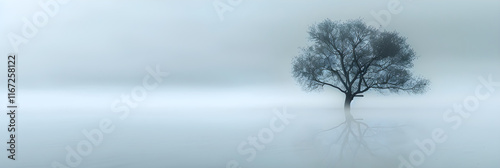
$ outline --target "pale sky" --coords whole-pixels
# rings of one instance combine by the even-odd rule
[[[86,90],[103,90],[117,88],[130,88],[139,83],[145,73],[144,67],[158,65],[171,74],[162,89],[170,91],[169,95],[184,95],[196,102],[211,98],[203,95],[225,94],[244,95],[250,92],[256,93],[253,98],[243,100],[250,102],[266,97],[271,100],[287,97],[310,101],[327,97],[336,97],[321,103],[344,98],[340,94],[330,90],[319,93],[304,93],[291,76],[291,61],[307,43],[307,33],[308,27],[325,19],[340,20],[363,18],[368,24],[377,20],[371,13],[387,10],[389,1],[335,0],[292,1],[244,0],[223,15],[225,20],[220,20],[211,0],[144,1],[92,0],[87,1],[73,0],[60,6],[54,16],[50,16],[46,25],[38,28],[38,32],[26,43],[19,45],[21,89],[41,91],[81,89]],[[399,14],[392,14],[387,26],[380,29],[400,32],[414,49],[419,57],[415,62],[414,73],[431,80],[430,90],[426,94],[417,96],[418,100],[441,99],[465,95],[475,89],[478,77],[492,74],[494,79],[500,79],[500,11],[500,1],[430,0],[400,0],[401,10]],[[37,1],[25,0],[1,0],[0,5],[0,51],[5,55],[14,51],[7,35],[11,33],[22,35],[25,17],[30,21],[36,13],[44,11]],[[388,100],[406,95],[383,95],[373,92],[363,99],[372,100]],[[219,96],[218,101],[223,102],[232,96]]]

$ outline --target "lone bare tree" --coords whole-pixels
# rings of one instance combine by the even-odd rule
[[[331,87],[345,94],[344,110],[346,122],[341,123],[347,125],[341,135],[345,135],[345,144],[351,135],[361,143],[365,143],[361,139],[364,133],[361,129],[361,125],[368,127],[367,125],[354,119],[350,111],[350,107],[351,103],[355,97],[362,97],[361,94],[371,90],[394,92],[404,91],[410,93],[423,93],[428,84],[428,80],[413,76],[409,69],[413,67],[412,61],[416,58],[414,50],[406,43],[406,38],[402,37],[396,32],[380,31],[363,23],[363,20],[350,20],[345,22],[333,21],[327,19],[322,22],[311,26],[309,32],[311,44],[303,49],[302,53],[293,60],[293,76],[304,89],[308,91],[317,90],[321,89],[325,86]],[[356,123],[357,129],[351,126]]]

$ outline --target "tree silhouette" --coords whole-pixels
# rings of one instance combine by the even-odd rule
[[[412,62],[416,57],[414,50],[406,43],[406,38],[402,37],[396,32],[380,31],[363,23],[361,20],[350,20],[345,22],[333,21],[327,19],[322,22],[311,26],[309,31],[310,45],[302,50],[302,53],[293,60],[293,76],[306,91],[319,90],[326,86],[331,87],[345,94],[344,111],[346,121],[341,124],[347,125],[340,136],[344,136],[344,143],[347,143],[350,135],[362,145],[366,146],[362,138],[366,130],[361,129],[362,126],[368,127],[365,123],[355,120],[350,111],[350,107],[351,103],[355,97],[363,97],[361,94],[371,90],[376,90],[382,92],[398,92],[402,91],[410,93],[423,93],[428,84],[428,80],[420,78],[414,77],[410,71],[413,66]]]

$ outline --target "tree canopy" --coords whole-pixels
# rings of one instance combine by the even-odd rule
[[[351,20],[343,22],[326,19],[322,22],[311,26],[309,32],[311,44],[302,50],[301,54],[294,59],[292,72],[294,77],[305,90],[309,91],[321,89],[325,86],[333,87],[346,95],[346,102],[348,98],[350,102],[356,96],[369,90],[373,90],[395,92],[405,91],[411,93],[423,93],[428,84],[428,80],[415,76],[409,71],[413,66],[413,60],[417,57],[414,51],[407,43],[405,37],[400,36],[398,32],[381,31],[367,25],[361,20]]]

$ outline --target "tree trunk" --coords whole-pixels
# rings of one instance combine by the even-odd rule
[[[353,117],[350,111],[350,105],[353,99],[353,96],[351,95],[346,94],[344,106],[345,117],[347,122],[353,120]]]

